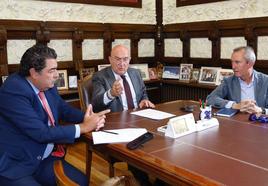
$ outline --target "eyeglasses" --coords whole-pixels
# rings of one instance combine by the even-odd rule
[[[112,57],[111,55],[112,60],[113,59],[117,62],[122,62],[120,61],[125,62],[129,62],[131,58],[130,57],[126,57],[120,58],[116,56]]]

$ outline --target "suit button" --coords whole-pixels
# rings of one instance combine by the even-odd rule
[[[37,156],[37,159],[40,160],[43,158],[41,156]]]

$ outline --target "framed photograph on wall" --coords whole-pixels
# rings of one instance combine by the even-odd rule
[[[145,80],[150,80],[149,76],[148,65],[149,64],[130,64],[130,67],[133,68],[134,68],[140,71],[142,78],[145,82]]]
[[[83,79],[87,76],[91,76],[92,77],[95,72],[95,68],[81,68],[79,71],[80,79]]]
[[[100,64],[102,65],[98,65],[98,71],[99,71],[107,67],[110,67],[112,65],[110,64]]]
[[[77,76],[69,76],[69,88],[77,88]]]
[[[179,79],[180,77],[180,67],[176,66],[164,66],[163,71],[162,78],[167,79]]]
[[[190,81],[194,82],[198,82],[199,79],[200,69],[196,68],[194,68],[191,70],[191,74]]]
[[[193,64],[181,64],[180,67],[180,80],[189,81],[190,79],[191,73],[192,67],[193,69]]]
[[[217,78],[216,85],[220,85],[223,81],[224,78],[228,77],[233,75],[234,73],[232,69],[220,69],[218,72]]]
[[[199,81],[199,83],[205,83],[217,85],[216,84],[218,74],[218,70],[222,69],[221,68],[211,67],[201,67]]]
[[[67,74],[67,70],[58,70],[59,76],[58,80],[55,82],[55,86],[56,85],[58,90],[63,90],[68,89],[68,83]]]

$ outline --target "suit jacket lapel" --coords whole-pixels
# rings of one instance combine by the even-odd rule
[[[259,86],[263,85],[262,84],[261,82],[260,84],[260,79],[259,79],[257,74],[255,70],[253,71],[254,81],[254,89],[255,99],[257,103],[257,105],[261,105],[259,103],[263,102],[262,101],[261,99],[260,101],[257,99],[262,98],[262,96],[258,94],[261,94],[262,92],[263,91],[259,91],[263,88]]]
[[[137,97],[139,93],[138,91],[137,93],[137,88],[134,88],[138,86],[138,83],[136,78],[135,77],[134,71],[133,71],[129,69],[127,70],[129,71],[127,71],[132,83],[136,96]]]
[[[233,93],[234,97],[234,101],[235,99],[238,103],[241,102],[241,88],[240,83],[238,78],[234,76],[234,78],[232,82],[234,84],[230,87],[233,89],[234,95]]]

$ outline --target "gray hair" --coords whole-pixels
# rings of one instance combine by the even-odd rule
[[[244,57],[246,61],[251,63],[254,64],[255,64],[256,58],[255,52],[254,51],[252,47],[248,46],[243,46],[241,47],[236,48],[232,51],[235,52],[237,52],[243,50],[245,51]]]

